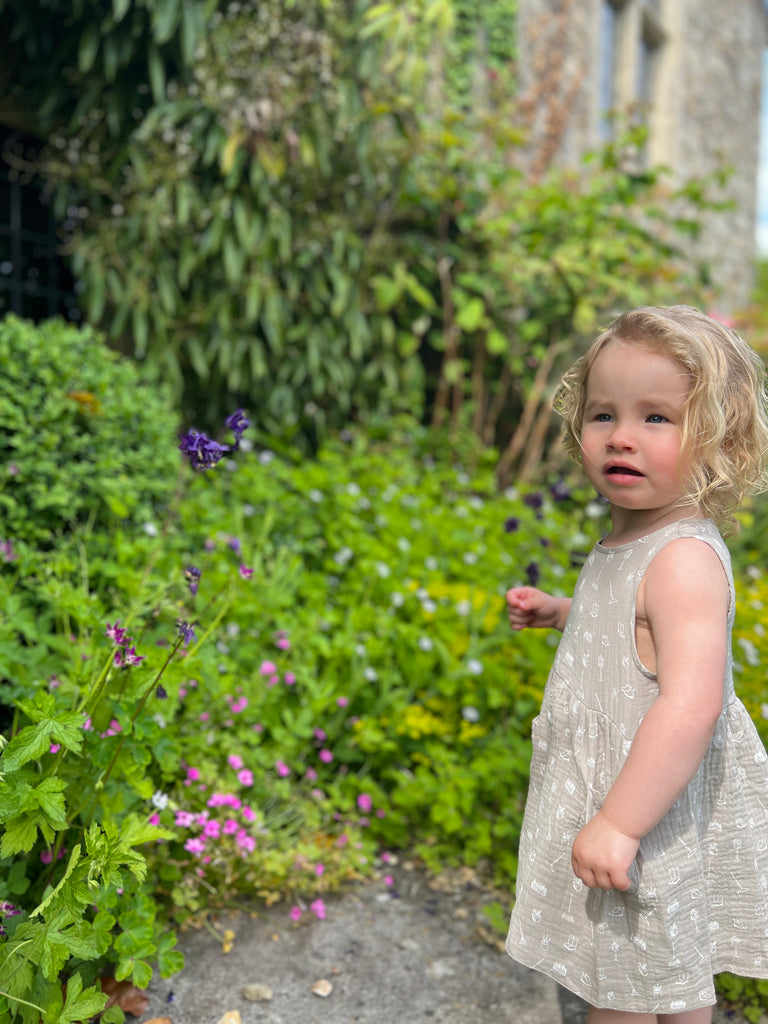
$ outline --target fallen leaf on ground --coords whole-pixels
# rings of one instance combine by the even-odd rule
[[[311,986],[311,991],[316,995],[324,998],[330,995],[333,989],[333,984],[325,979],[320,979]]]
[[[109,996],[105,1009],[116,1005],[125,1012],[133,1016],[138,1017],[145,1013],[149,1003],[149,999],[144,992],[126,980],[118,981],[113,977],[101,978],[101,987],[103,992]]]
[[[241,1024],[241,1016],[239,1010],[232,1010],[226,1012],[219,1020],[216,1024]]]
[[[147,1020],[144,1024],[172,1024],[171,1018],[167,1017],[158,1017]]]

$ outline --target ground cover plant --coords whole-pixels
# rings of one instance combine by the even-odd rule
[[[491,456],[466,438],[456,445],[406,419],[364,432],[347,431],[309,460],[275,446],[247,426],[247,412],[235,411],[216,437],[170,429],[141,470],[150,478],[171,476],[163,496],[120,518],[111,511],[52,534],[43,553],[34,536],[2,536],[0,658],[4,679],[4,747],[0,761],[0,1021],[80,1021],[103,1005],[97,979],[104,971],[145,987],[153,970],[170,975],[181,966],[173,930],[200,922],[211,908],[257,898],[283,902],[287,922],[325,917],[325,893],[386,863],[396,849],[416,851],[431,869],[467,863],[512,896],[530,750],[530,730],[558,637],[544,633],[510,634],[502,595],[510,585],[526,581],[569,594],[584,555],[605,527],[605,506],[574,480],[551,477],[533,487],[498,490]],[[766,739],[768,722],[762,665],[768,652],[763,616],[768,592],[759,568],[764,507],[757,503],[744,517],[745,532],[732,542],[740,600],[735,642],[739,688]],[[729,995],[760,1007],[759,984],[725,979]],[[77,428],[62,430],[60,447],[80,444]],[[120,1020],[116,1007],[101,1019]]]

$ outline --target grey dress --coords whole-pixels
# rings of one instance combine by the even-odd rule
[[[509,956],[546,974],[593,1005],[631,1012],[670,1013],[689,1011],[715,1002],[712,975],[725,970],[751,977],[768,977],[768,757],[747,711],[734,694],[730,655],[724,682],[724,706],[707,753],[693,780],[659,824],[641,840],[629,891],[589,889],[572,873],[571,846],[579,830],[597,812],[624,762],[642,718],[658,694],[656,677],[641,664],[635,645],[635,601],[640,580],[660,548],[679,537],[695,537],[711,546],[722,562],[730,586],[729,635],[734,621],[734,591],[728,551],[712,521],[681,520],[630,544],[611,548],[598,544],[590,554],[577,583],[573,603],[544,694],[541,712],[534,723],[530,785],[521,838],[516,896],[506,946]]]

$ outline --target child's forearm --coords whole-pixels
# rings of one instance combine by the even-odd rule
[[[696,707],[682,704],[673,698],[662,695],[656,700],[643,719],[625,763],[603,804],[602,813],[615,828],[626,835],[639,840],[661,820],[693,778],[707,751],[720,710],[704,703]]]

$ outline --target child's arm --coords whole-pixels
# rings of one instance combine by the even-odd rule
[[[571,605],[571,598],[555,597],[532,587],[523,586],[510,589],[506,594],[510,624],[515,631],[527,628],[554,628],[563,631]]]
[[[627,873],[642,837],[656,825],[691,781],[707,750],[723,704],[723,684],[728,642],[727,615],[730,589],[718,557],[710,547],[691,538],[668,544],[653,561],[644,579],[645,612],[654,646],[659,695],[640,724],[626,761],[598,813],[579,833],[573,845],[572,862],[575,874],[591,887],[626,890],[631,884]]]

